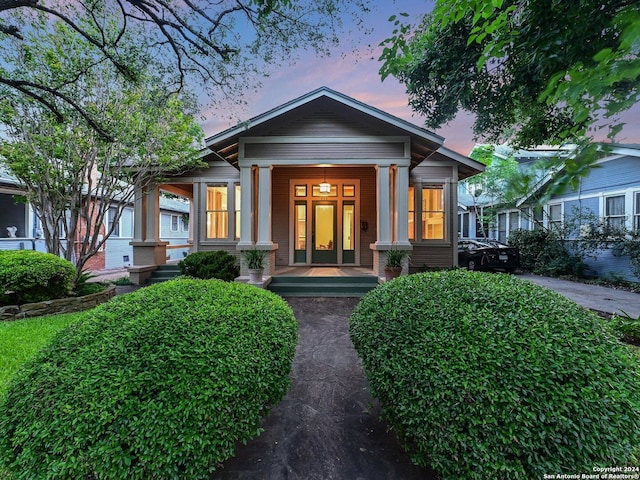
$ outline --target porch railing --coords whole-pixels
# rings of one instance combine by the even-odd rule
[[[36,250],[36,238],[0,238],[0,250]]]

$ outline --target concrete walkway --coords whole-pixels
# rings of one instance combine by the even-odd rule
[[[640,318],[640,294],[616,289],[547,277],[539,276],[531,274],[522,274],[517,277],[537,284],[546,287],[559,293],[579,304],[587,308],[609,314],[618,313],[625,313],[634,318]]]
[[[378,406],[369,394],[367,382],[359,359],[348,335],[348,318],[359,298],[293,297],[287,299],[299,323],[299,339],[293,366],[291,386],[283,401],[272,409],[263,424],[264,432],[258,437],[237,449],[236,456],[227,462],[210,479],[215,480],[428,480],[436,478],[430,471],[412,465],[407,454],[401,450],[394,435],[381,420]]]

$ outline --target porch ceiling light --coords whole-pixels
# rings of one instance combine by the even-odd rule
[[[331,190],[331,186],[330,184],[326,182],[326,166],[324,169],[324,178],[323,182],[319,184],[319,190],[320,194],[329,194]]]

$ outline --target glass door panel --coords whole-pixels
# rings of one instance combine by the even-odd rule
[[[295,203],[294,239],[294,263],[306,263],[307,253],[306,249],[307,247],[306,237],[307,225],[307,207],[306,202]]]
[[[312,263],[337,263],[336,228],[336,202],[313,202],[313,230]]]
[[[343,242],[342,246],[343,252],[343,263],[355,263],[355,205],[352,203],[343,203],[343,210],[342,222],[343,228]]]

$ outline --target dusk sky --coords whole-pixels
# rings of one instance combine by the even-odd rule
[[[388,18],[401,12],[410,14],[411,23],[415,23],[420,15],[432,10],[433,2],[410,0],[378,0],[365,20],[374,31],[366,36],[356,30],[352,33],[361,37],[352,40],[326,58],[317,58],[314,54],[302,52],[298,61],[293,65],[284,67],[272,72],[269,78],[264,78],[262,88],[256,92],[247,92],[248,108],[239,113],[240,120],[245,120],[274,108],[320,87],[325,86],[420,126],[424,126],[424,117],[415,114],[407,104],[408,98],[404,86],[391,77],[382,82],[379,73],[380,63],[377,59],[382,49],[377,45],[392,34],[393,27]],[[445,137],[445,146],[465,155],[469,154],[474,144],[472,128],[473,119],[470,114],[462,113],[452,122],[434,132]],[[621,117],[627,124],[616,140],[621,143],[640,143],[640,104],[636,106]],[[237,123],[214,115],[215,109],[204,113],[207,120],[203,124],[205,135],[210,136]],[[358,49],[352,52],[354,43]]]

